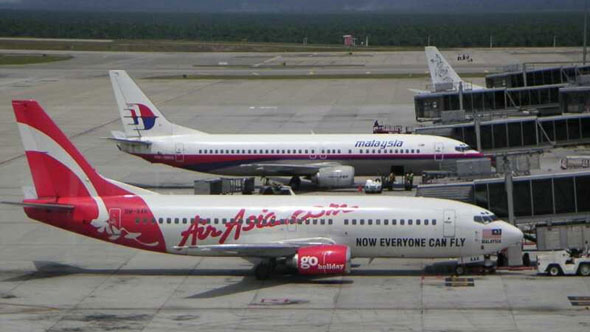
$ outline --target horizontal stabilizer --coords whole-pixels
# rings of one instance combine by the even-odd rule
[[[0,203],[9,205],[13,205],[25,207],[40,208],[40,209],[59,210],[72,210],[74,209],[74,205],[64,204],[48,203],[44,203],[22,202],[18,202],[2,201]]]

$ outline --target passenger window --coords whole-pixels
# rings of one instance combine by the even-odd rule
[[[214,220],[214,224],[218,224],[219,220],[220,219],[216,218]]]
[[[416,153],[420,153],[420,149],[415,150],[418,152]]]
[[[420,225],[421,224],[421,220],[419,219],[416,220],[416,225]]]
[[[360,219],[360,223],[359,221],[360,225],[364,225],[364,219]]]
[[[321,219],[320,222],[321,225],[325,225],[325,219]]]
[[[348,225],[348,221],[349,223],[348,219],[345,219],[344,221],[344,225]]]
[[[392,220],[392,225],[396,225],[397,224],[397,220],[395,219]]]
[[[413,220],[411,219],[408,220],[408,225],[412,225],[413,224]]]
[[[154,218],[152,218],[152,224],[156,224],[156,219]]]
[[[404,219],[400,219],[400,225],[404,225],[405,221]]]
[[[317,225],[318,221],[318,219],[314,219],[313,221],[313,225]]]
[[[305,151],[306,155],[308,152],[307,148]]]
[[[424,221],[424,225],[428,225],[429,221],[430,220],[426,219]]]
[[[187,224],[187,218],[183,218],[182,220],[183,224]]]
[[[158,221],[161,225],[163,222],[163,218],[159,218]]]
[[[367,223],[369,224],[367,225],[372,225],[372,219],[368,219]]]
[[[384,225],[388,225],[388,219],[385,219],[384,221]]]
[[[432,221],[432,225],[436,225],[437,222],[436,219],[433,219]]]
[[[352,152],[353,151],[349,149],[348,153],[351,154]]]
[[[398,153],[398,150],[396,148],[395,153]]]
[[[228,219],[224,218],[222,220],[222,224],[226,224],[227,220]]]
[[[166,220],[167,224],[171,224],[172,223],[172,219],[171,218],[167,218]]]
[[[378,219],[375,221],[376,225],[380,225],[380,219]]]
[[[332,225],[333,224],[333,220],[331,219],[329,219],[328,222],[329,225]]]
[[[135,221],[136,224],[139,224],[140,222],[140,218],[136,218]]]
[[[356,219],[352,219],[352,225],[356,225],[357,224],[357,220]]]

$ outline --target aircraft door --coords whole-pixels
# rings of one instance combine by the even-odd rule
[[[108,223],[112,231],[117,234],[120,232],[121,226],[121,209],[119,208],[113,208],[109,209],[109,216]]]
[[[182,143],[176,143],[175,146],[175,161],[178,162],[184,162],[184,144]]]
[[[441,161],[443,160],[444,156],[444,144],[441,142],[436,142],[438,143],[434,143],[434,160]]]
[[[446,237],[454,237],[455,235],[455,227],[456,229],[455,218],[456,220],[455,210],[444,210],[443,225],[443,236]]]

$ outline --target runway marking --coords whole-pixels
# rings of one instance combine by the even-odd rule
[[[568,296],[568,298],[572,306],[590,306],[590,296]]]
[[[258,63],[251,66],[255,68],[256,68],[260,66],[269,62],[273,62],[272,61],[280,59],[283,56],[277,55],[279,56],[276,56],[272,58],[266,60],[260,63]]]
[[[449,277],[445,278],[445,286],[450,287],[473,287],[475,286],[473,278],[453,277]]]

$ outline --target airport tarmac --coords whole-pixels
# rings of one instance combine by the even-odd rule
[[[579,277],[550,278],[536,275],[533,271],[498,271],[496,275],[470,276],[455,286],[446,286],[447,265],[441,260],[354,260],[358,265],[349,276],[322,278],[279,276],[269,281],[257,281],[251,275],[251,264],[241,259],[225,259],[181,257],[137,251],[68,233],[27,219],[21,208],[1,205],[0,210],[0,331],[153,331],[170,330],[243,331],[247,330],[368,331],[531,331],[587,331],[590,327],[588,308],[572,305],[567,296],[590,296],[590,279]],[[130,182],[185,183],[200,178],[213,176],[153,165],[118,151],[112,143],[102,138],[109,136],[111,130],[121,130],[107,69],[126,69],[171,121],[213,133],[331,133],[344,132],[369,133],[376,119],[395,124],[415,126],[412,88],[423,89],[429,78],[403,79],[245,80],[158,80],[145,77],[205,71],[250,73],[254,70],[274,72],[273,68],[257,69],[288,59],[299,64],[290,73],[316,71],[391,71],[423,73],[428,69],[422,52],[379,53],[363,56],[284,54],[140,53],[79,52],[72,60],[34,65],[1,67],[0,75],[0,200],[22,200],[21,186],[30,184],[30,177],[14,121],[10,99],[36,98],[98,170],[107,177]],[[449,53],[471,52],[477,63],[460,65],[476,73],[517,62],[538,61],[572,61],[579,56],[574,49],[519,49],[515,50],[494,50],[492,55],[483,50],[457,50]],[[235,63],[248,68],[200,68],[221,62]],[[331,60],[338,66],[324,68]],[[162,189],[166,193],[178,192],[174,189]],[[483,84],[481,77],[473,82]]]

